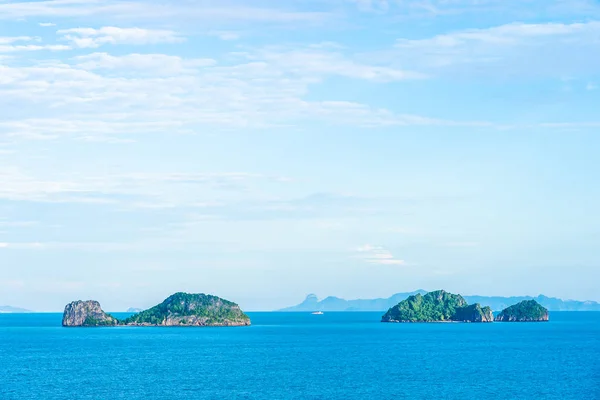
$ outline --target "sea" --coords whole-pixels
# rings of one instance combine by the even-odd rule
[[[61,328],[61,314],[0,314],[0,400],[143,399],[542,399],[578,400],[600,399],[600,312],[552,312],[548,323],[464,323],[388,324],[379,322],[382,314],[368,312],[312,314],[311,313],[249,313],[253,323],[250,327],[220,328]]]

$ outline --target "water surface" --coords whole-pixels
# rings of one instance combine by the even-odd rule
[[[0,399],[129,399],[392,399],[559,399],[600,400],[600,313],[553,312],[549,323],[437,324],[384,324],[378,322],[383,313],[327,313],[320,315],[305,313],[249,313],[254,326],[234,328],[62,328],[60,314],[0,314]]]

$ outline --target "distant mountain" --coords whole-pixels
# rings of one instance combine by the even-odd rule
[[[328,297],[320,301],[315,294],[309,294],[303,302],[295,306],[285,308],[279,311],[291,312],[324,311],[380,311],[384,312],[393,307],[410,296],[418,294],[423,294],[428,293],[424,290],[418,290],[414,292],[402,293],[398,293],[388,298],[349,300],[333,297]],[[500,311],[510,306],[525,300],[535,300],[550,311],[600,311],[600,303],[593,301],[586,301],[564,300],[541,295],[536,297],[524,296],[505,297],[495,296],[463,296],[466,301],[470,304],[479,303],[483,307],[487,306],[496,311]]]
[[[29,310],[24,309],[15,307],[7,306],[0,306],[0,313],[31,313],[31,311]]]
[[[328,297],[320,301],[315,294],[309,294],[301,304],[279,310],[284,312],[301,311],[385,311],[412,295],[421,294],[426,294],[427,292],[423,290],[418,290],[413,292],[399,293],[394,295],[389,298],[367,299],[347,300],[336,297]]]
[[[130,313],[139,313],[143,311],[143,309],[139,308],[130,308],[125,312]]]

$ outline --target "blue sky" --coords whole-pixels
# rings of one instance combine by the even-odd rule
[[[175,291],[210,292],[235,301],[250,310],[273,309],[300,302],[308,292],[351,298],[384,297],[400,291],[441,288],[465,294],[502,295],[544,295],[600,301],[600,175],[600,2],[584,0],[449,0],[159,1],[54,0],[21,2],[0,0],[0,302],[42,311],[60,310],[70,300],[95,298],[108,310],[150,306]]]

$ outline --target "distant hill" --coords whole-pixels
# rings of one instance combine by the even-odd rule
[[[282,309],[281,311],[291,312],[292,311],[385,311],[412,295],[421,294],[426,294],[426,290],[416,290],[418,291],[403,293],[398,293],[388,298],[368,299],[346,300],[341,298],[330,296],[320,301],[315,294],[309,294],[303,302],[298,305]]]
[[[428,293],[424,290],[416,290],[418,291],[403,293],[398,293],[388,298],[369,299],[347,300],[336,297],[330,297],[320,300],[313,294],[308,295],[304,301],[298,305],[282,309],[279,311],[294,312],[331,311],[386,311],[412,295]],[[524,296],[503,297],[499,296],[462,296],[469,304],[478,303],[483,307],[487,306],[496,311],[500,311],[510,306],[525,300],[535,300],[550,311],[600,311],[600,303],[593,301],[586,301],[564,300],[541,295],[536,297]]]
[[[143,309],[139,308],[130,308],[125,312],[130,313],[139,313],[143,311]]]
[[[9,306],[0,306],[0,313],[31,313],[32,311],[20,308]]]

